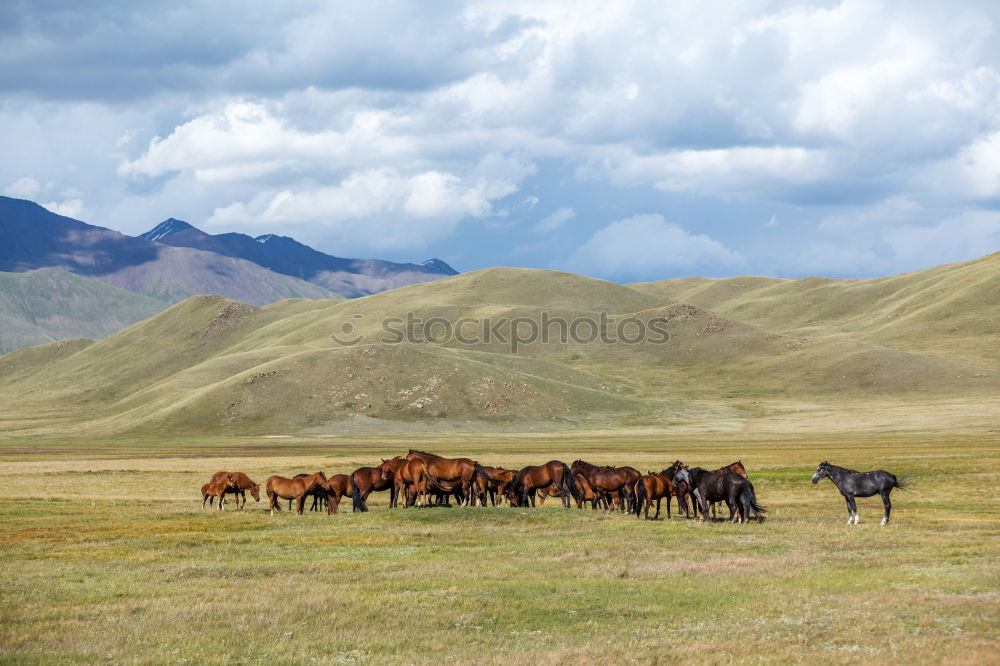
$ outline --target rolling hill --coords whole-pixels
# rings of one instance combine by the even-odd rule
[[[843,280],[814,277],[796,280],[753,277],[740,277],[725,279],[680,279],[630,285],[637,290],[663,298],[697,305],[755,326],[792,335],[813,336],[842,335],[923,355],[964,361],[1000,371],[1000,252],[970,261],[944,265],[921,271],[870,280]]]
[[[147,318],[168,307],[169,303],[107,285],[92,279],[52,268],[44,268],[20,273],[0,273],[0,354],[16,349],[76,337],[102,338],[122,328]]]
[[[333,434],[348,429],[592,428],[631,426],[733,430],[801,426],[805,413],[816,423],[850,414],[853,423],[903,430],[924,427],[919,414],[937,413],[949,427],[999,425],[1000,372],[978,351],[998,338],[988,327],[981,328],[983,339],[954,337],[940,343],[941,327],[930,321],[914,330],[896,347],[868,339],[873,329],[855,322],[860,334],[851,334],[849,308],[814,304],[815,314],[800,314],[808,299],[786,308],[788,323],[779,327],[775,310],[783,301],[763,305],[744,320],[700,306],[714,283],[672,282],[627,286],[559,272],[496,268],[401,288],[349,301],[286,300],[258,307],[215,296],[193,297],[101,341],[69,341],[12,352],[0,358],[0,399],[9,407],[0,417],[0,429],[11,435],[63,431],[146,434],[212,433],[253,434],[294,433]],[[861,281],[827,284],[822,302],[853,302],[854,292],[908,300],[913,289],[937,289],[938,301],[961,303],[996,264],[989,256],[978,262],[885,279],[889,284]],[[791,289],[787,298],[796,299],[795,282],[756,281],[750,286],[715,282],[716,290],[735,294],[718,303],[750,308],[755,289]],[[922,354],[917,348],[939,349],[968,339],[975,343],[947,354]],[[595,324],[612,339],[600,340]],[[677,303],[679,295],[697,303]]]

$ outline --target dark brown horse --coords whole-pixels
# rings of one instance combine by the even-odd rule
[[[631,510],[634,505],[634,498],[635,486],[642,475],[635,469],[631,467],[619,467],[597,466],[581,460],[575,460],[571,468],[574,474],[580,474],[584,476],[595,492],[612,494],[617,492],[621,494],[623,510]]]
[[[210,481],[201,487],[202,503],[202,510],[205,510],[206,501],[211,502],[217,497],[219,501],[218,510],[224,510],[224,496],[226,492],[235,487],[235,482],[231,473],[223,472],[217,479],[215,474]]]
[[[269,476],[265,483],[266,492],[269,499],[271,515],[277,510],[281,510],[277,499],[295,499],[297,503],[297,514],[302,516],[306,497],[313,488],[319,487],[325,490],[329,490],[329,483],[324,473],[320,471],[306,476],[291,479],[279,476]]]
[[[328,515],[339,513],[339,504],[344,495],[351,495],[350,476],[345,474],[337,474],[329,477],[329,489],[327,492],[327,505]]]
[[[249,490],[253,498],[259,502],[260,498],[259,485],[242,472],[229,472],[221,471],[215,473],[212,477],[210,483],[214,483],[218,480],[227,476],[232,480],[232,485],[225,490],[224,494],[234,494],[238,510],[243,510],[246,502],[246,491]]]
[[[512,506],[525,507],[529,506],[529,502],[533,506],[536,491],[554,484],[558,487],[564,508],[570,508],[570,497],[577,495],[574,478],[569,466],[560,461],[553,460],[542,465],[525,467],[518,471],[508,491],[508,495]]]
[[[368,508],[366,502],[368,497],[372,492],[389,491],[390,495],[390,506],[394,504],[396,497],[394,473],[389,469],[379,466],[377,467],[361,467],[354,471],[350,476],[353,511],[367,512]]]
[[[598,504],[605,499],[593,491],[585,477],[579,474],[573,475],[576,491],[573,498],[576,503],[578,508],[582,509],[584,502],[590,502],[593,510],[598,509]],[[561,497],[562,493],[556,483],[549,486],[538,491],[538,505],[543,506],[545,500],[548,496],[557,497]]]
[[[429,489],[435,489],[448,493],[457,491],[461,494],[463,504],[467,505],[471,502],[473,480],[477,474],[492,482],[499,483],[499,479],[492,479],[478,462],[468,458],[444,458],[435,454],[410,449],[406,457],[408,460],[419,459],[425,463]]]
[[[660,513],[661,499],[667,498],[667,518],[671,519],[671,498],[673,494],[673,485],[672,480],[668,474],[670,467],[657,474],[652,472],[641,477],[636,485],[636,497],[634,511],[638,519],[645,504],[645,518],[649,520],[648,513],[653,500],[656,500],[656,512],[652,520],[658,519]]]
[[[753,485],[748,479],[732,472],[719,475],[700,468],[687,468],[676,472],[675,479],[688,481],[695,490],[699,501],[703,521],[708,519],[708,502],[725,501],[730,511],[729,519],[733,522],[747,522],[755,512],[760,519],[767,510],[757,503]]]

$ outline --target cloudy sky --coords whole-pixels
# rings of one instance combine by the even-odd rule
[[[89,222],[137,235],[172,215],[209,231],[288,234],[331,254],[419,261],[437,255],[463,271],[501,264],[564,269],[623,281],[693,275],[876,276],[1000,251],[1000,4],[993,2],[650,2],[247,2],[32,2],[13,0],[0,5],[0,191]]]

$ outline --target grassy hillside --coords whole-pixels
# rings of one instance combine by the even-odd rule
[[[76,337],[102,338],[124,327],[147,318],[169,306],[166,302],[106,285],[98,281],[61,270],[48,268],[19,273],[0,273],[0,354],[23,347]]]
[[[835,406],[873,427],[919,428],[921,413],[950,414],[946,420],[978,428],[994,425],[1000,373],[978,354],[999,337],[981,321],[966,348],[952,335],[952,354],[923,354],[919,348],[943,349],[932,309],[898,307],[924,326],[915,328],[898,348],[872,341],[874,328],[847,306],[865,296],[912,303],[916,288],[940,290],[938,302],[969,303],[972,291],[992,288],[982,283],[984,260],[970,270],[940,270],[878,281],[829,282],[809,313],[782,305],[791,324],[767,327],[766,306],[740,321],[695,305],[671,302],[672,289],[697,302],[711,293],[731,292],[719,310],[749,308],[758,289],[813,289],[807,281],[756,281],[748,289],[738,281],[667,283],[631,287],[565,273],[519,269],[490,269],[347,301],[286,300],[260,308],[217,297],[195,297],[94,344],[48,346],[0,357],[0,397],[10,408],[0,416],[0,428],[12,433],[54,432],[67,428],[96,432],[338,433],[346,428],[536,428],[632,426],[708,428],[726,430],[776,426],[803,412],[822,422]],[[607,337],[592,339],[599,324]],[[852,321],[864,334],[851,335]]]
[[[839,280],[820,278],[793,280],[753,277],[722,279],[682,279],[630,285],[639,291],[674,301],[694,304],[758,327],[788,334],[814,337],[838,334],[923,355],[964,361],[996,370],[1000,369],[1000,266],[1000,252],[974,260],[936,267],[927,270],[870,280]]]

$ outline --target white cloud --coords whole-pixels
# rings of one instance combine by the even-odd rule
[[[572,207],[561,207],[554,212],[537,223],[533,229],[536,233],[550,233],[561,227],[567,222],[575,217],[576,213]]]
[[[447,235],[463,218],[482,218],[492,214],[492,202],[516,191],[517,185],[512,182],[465,179],[450,173],[433,171],[404,175],[390,169],[378,169],[353,173],[337,185],[295,191],[287,190],[260,194],[247,203],[237,202],[216,209],[207,223],[210,227],[251,226],[262,228],[287,227],[307,237],[319,234],[356,241],[363,239],[376,248],[422,247]]]
[[[17,198],[30,199],[37,195],[43,189],[38,181],[28,176],[25,176],[10,184],[3,190],[4,194]]]
[[[900,225],[885,232],[884,239],[891,250],[894,260],[901,266],[930,266],[935,264],[965,260],[1000,250],[1000,211],[969,211],[956,216],[948,218],[935,225],[930,226]]]
[[[573,252],[568,261],[570,267],[580,271],[612,278],[635,280],[652,280],[675,276],[679,273],[687,274],[696,273],[710,275],[723,274],[744,265],[744,256],[727,248],[720,242],[706,235],[693,234],[676,224],[668,222],[660,214],[647,214],[616,221],[599,230],[587,241]]]
[[[57,202],[56,201],[39,204],[44,208],[56,214],[76,219],[80,219],[84,213],[83,201],[77,197],[73,199],[68,199]]]
[[[1000,130],[977,138],[959,149],[955,157],[929,166],[922,175],[924,182],[943,196],[951,195],[973,200],[987,200],[1000,199]]]
[[[777,214],[771,216],[771,218],[762,226],[765,228],[774,228],[778,226]]]

